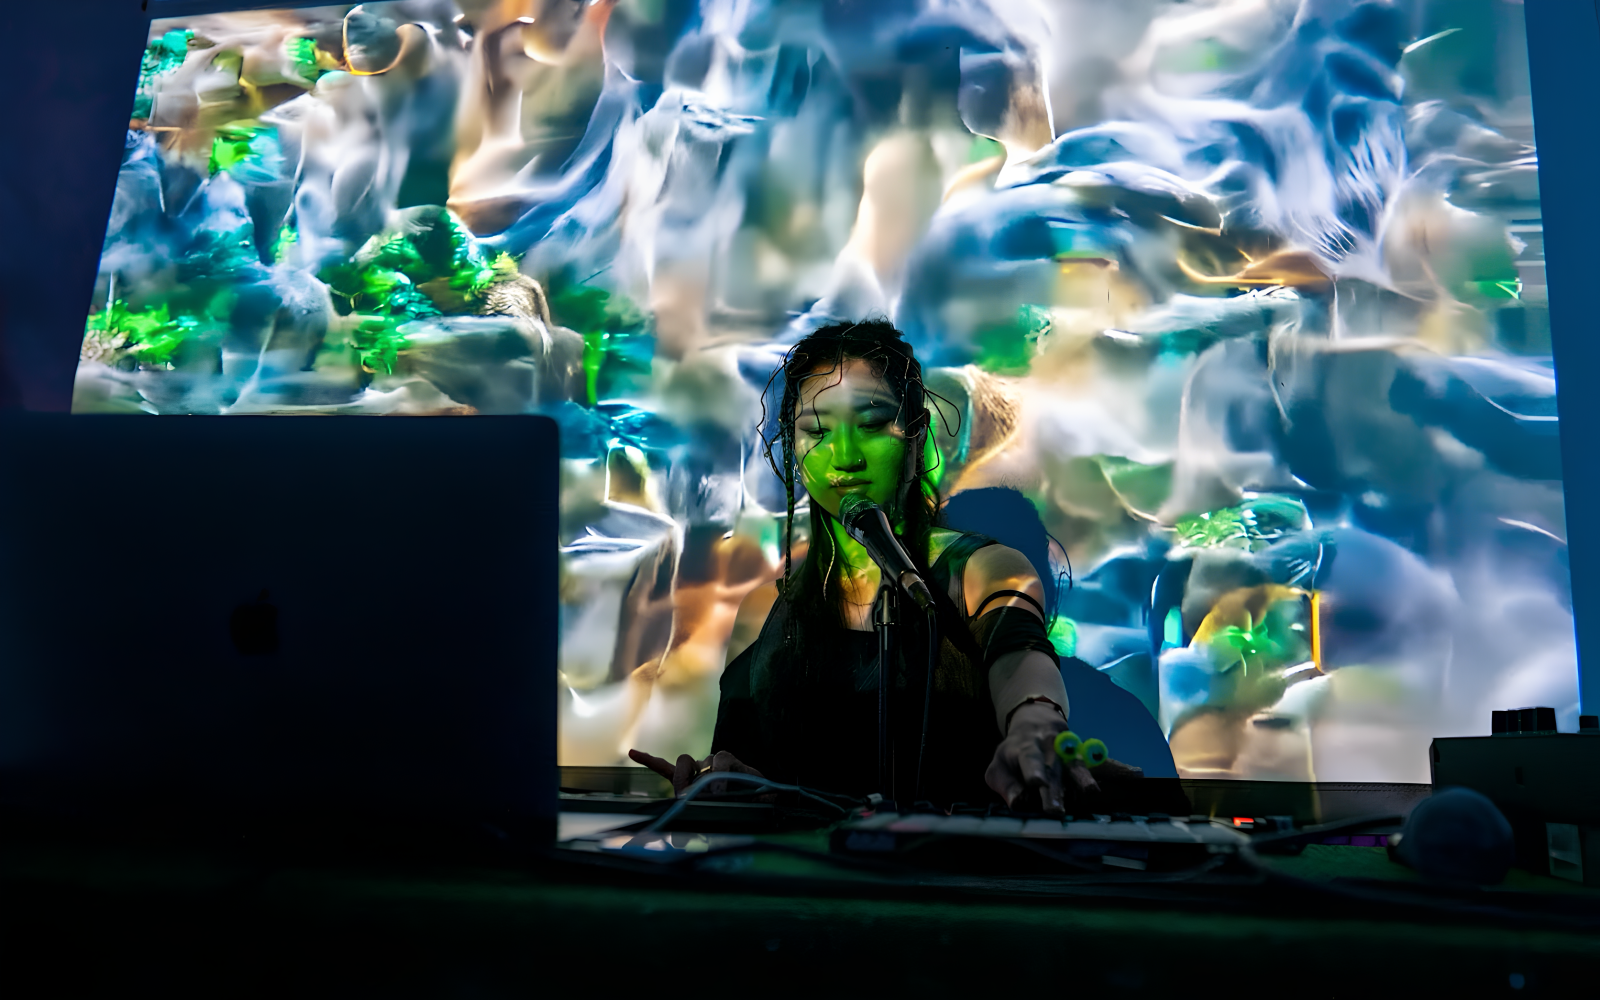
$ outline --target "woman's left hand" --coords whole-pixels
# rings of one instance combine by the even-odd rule
[[[699,778],[710,772],[728,772],[743,773],[758,777],[763,777],[760,771],[741,762],[729,752],[721,751],[699,762],[687,754],[682,755],[673,763],[636,749],[629,749],[628,754],[631,759],[654,771],[672,782],[675,796],[680,795]],[[715,782],[706,790],[710,794],[722,794],[729,790],[729,782]]]

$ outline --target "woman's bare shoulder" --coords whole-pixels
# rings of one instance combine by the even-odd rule
[[[974,614],[988,596],[998,591],[1012,590],[1026,594],[1042,604],[1045,595],[1042,583],[1033,565],[1020,551],[996,543],[976,550],[966,564],[963,579],[963,589],[968,603],[967,614]],[[1037,609],[1023,599],[1012,596],[990,602],[989,607],[1016,605],[1028,608],[1037,614]]]

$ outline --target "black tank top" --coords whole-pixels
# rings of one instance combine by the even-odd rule
[[[892,786],[882,789],[877,776],[878,693],[876,632],[838,629],[829,634],[828,649],[807,650],[811,679],[800,711],[778,712],[772,696],[790,607],[781,595],[769,614],[756,641],[730,663],[724,672],[712,752],[725,750],[774,780],[859,796],[879,791],[907,805],[913,797],[943,806],[959,803],[977,806],[999,801],[983,779],[1000,737],[984,666],[941,635],[920,789],[914,789],[922,724],[922,704],[928,662],[926,628],[918,615],[902,613],[899,663],[891,679]],[[969,557],[993,539],[962,532],[945,547],[931,569],[931,586],[950,595],[963,628],[972,629],[961,584]]]

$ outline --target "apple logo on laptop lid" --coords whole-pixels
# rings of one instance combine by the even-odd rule
[[[253,603],[242,604],[235,608],[230,618],[229,627],[232,642],[241,656],[256,656],[274,654],[279,647],[277,607],[271,603],[268,591],[264,588]]]

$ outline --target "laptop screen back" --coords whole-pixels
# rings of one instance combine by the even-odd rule
[[[451,420],[122,419],[34,416],[6,418],[0,437],[0,777],[7,806],[80,814],[219,809],[242,813],[406,817],[517,824],[552,820],[556,803],[555,734],[557,435],[553,423],[537,416]]]

